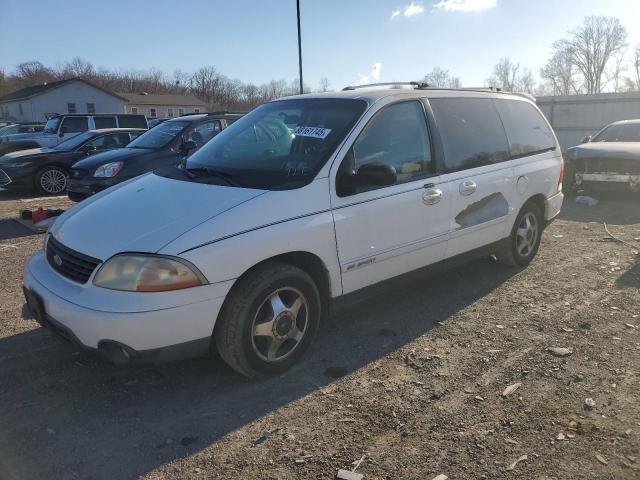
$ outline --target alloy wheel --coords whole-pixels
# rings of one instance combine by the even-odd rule
[[[47,169],[40,175],[39,184],[43,191],[49,194],[57,194],[62,192],[65,190],[67,183],[67,176],[62,170],[56,169]]]
[[[531,212],[527,212],[522,218],[516,232],[516,249],[519,255],[526,258],[535,248],[538,240],[539,232],[538,221],[535,214]]]
[[[258,309],[253,321],[251,329],[252,333],[252,346],[257,356],[264,361],[272,363],[280,361],[288,357],[297,349],[305,335],[309,323],[309,308],[308,301],[300,291],[292,287],[285,287],[277,290],[266,297]]]

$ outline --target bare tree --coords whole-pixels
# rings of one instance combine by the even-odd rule
[[[16,68],[16,75],[19,79],[20,87],[31,85],[40,84],[51,81],[56,79],[54,72],[50,69],[46,67],[39,61],[27,61],[19,64]]]
[[[61,74],[64,77],[79,77],[85,79],[89,79],[95,76],[95,69],[93,65],[89,62],[79,57],[74,57],[71,61],[66,63],[63,68]]]
[[[623,52],[626,47],[627,31],[616,17],[592,16],[586,17],[582,25],[572,32],[571,38],[558,41],[558,47],[566,50],[570,56],[571,62],[581,73],[584,78],[586,92],[590,94],[602,92],[604,74],[608,63],[615,55]]]
[[[320,79],[319,84],[319,91],[322,92],[328,92],[330,88],[330,83],[328,79],[329,78],[324,77]]]
[[[633,67],[635,79],[635,88],[640,91],[640,44],[634,48],[633,63]]]
[[[434,67],[432,71],[423,77],[423,81],[431,85],[444,88],[460,88],[462,84],[459,77],[456,77],[450,74],[448,70],[444,70],[439,67]]]
[[[493,75],[485,82],[491,86],[494,86],[506,91],[521,92],[533,94],[535,89],[535,80],[530,69],[521,69],[520,63],[516,63],[507,57],[503,57],[494,67]]]
[[[580,91],[580,81],[577,77],[576,69],[572,62],[570,52],[566,49],[564,45],[555,42],[552,47],[554,52],[552,57],[540,71],[540,77],[551,85],[552,95],[567,95],[578,94]]]

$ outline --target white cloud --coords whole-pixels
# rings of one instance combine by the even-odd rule
[[[486,10],[497,6],[497,0],[442,0],[433,7],[437,9],[443,9],[447,11],[459,11],[463,12],[480,11]]]
[[[368,75],[364,75],[359,74],[360,78],[360,83],[364,84],[368,84],[372,81],[380,81],[380,76],[382,64],[380,63],[375,63],[372,67],[371,71]]]
[[[420,14],[424,12],[424,8],[422,5],[411,2],[404,10],[404,16],[407,17]]]
[[[422,14],[424,12],[424,8],[420,3],[412,2],[408,5],[407,5],[401,9],[395,10],[391,13],[391,20],[402,15],[405,17],[410,17],[416,15]]]

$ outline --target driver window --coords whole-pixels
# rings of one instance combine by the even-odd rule
[[[372,163],[389,165],[395,168],[397,175],[397,184],[403,183],[422,178],[433,172],[431,153],[425,115],[422,104],[418,101],[407,101],[387,106],[375,115],[355,142],[353,148],[355,167],[356,171],[363,165]]]
[[[107,150],[124,147],[128,142],[123,142],[123,135],[119,133],[104,135],[96,138],[86,144],[96,148],[96,150]]]
[[[187,136],[187,140],[194,141],[198,149],[199,148],[210,140],[215,136],[221,131],[221,126],[220,121],[216,120],[214,121],[200,124],[191,130]]]

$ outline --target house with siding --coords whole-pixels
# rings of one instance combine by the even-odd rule
[[[50,82],[21,89],[0,97],[0,118],[23,122],[45,122],[48,115],[56,113],[125,113],[125,106],[128,100],[118,94],[110,92],[80,78],[73,78],[65,80]]]
[[[203,102],[192,96],[188,95],[152,94],[143,92],[135,94],[121,93],[117,94],[127,99],[126,113],[139,114],[143,114],[149,118],[170,118],[180,116],[189,113],[201,113],[207,111],[207,105]]]
[[[140,93],[133,94],[112,92],[80,78],[72,78],[27,87],[0,97],[0,118],[21,122],[45,122],[48,116],[53,114],[76,113],[80,114],[107,113],[125,113],[142,114],[151,118],[175,117],[188,113],[203,113],[207,111],[207,105],[193,96],[187,95],[167,95]]]

